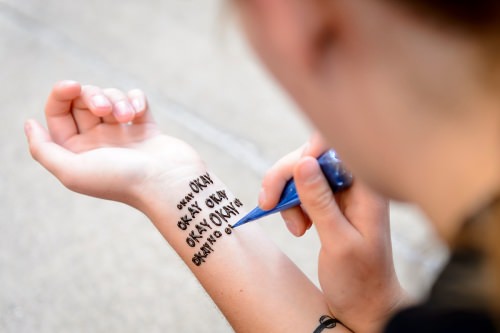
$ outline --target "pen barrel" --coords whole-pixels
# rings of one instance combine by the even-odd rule
[[[336,157],[336,153],[332,150],[328,150],[319,157],[318,160],[319,165],[333,192],[336,193],[346,189],[352,184],[353,178],[352,174],[344,167],[342,161]],[[295,206],[300,205],[300,201],[294,180],[290,179],[286,184],[283,191],[279,202],[276,207],[270,211],[281,211]]]
[[[322,171],[326,178],[331,188],[334,193],[341,191],[347,188],[352,185],[353,177],[351,173],[345,168],[341,160],[337,157],[335,152],[333,150],[329,150],[318,158],[318,162],[320,166]]]

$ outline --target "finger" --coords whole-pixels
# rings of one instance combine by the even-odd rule
[[[355,228],[365,237],[370,237],[380,235],[382,230],[389,230],[389,201],[376,193],[360,181],[355,181],[349,191],[340,193],[339,200],[339,205],[346,207],[345,212],[346,217]],[[354,215],[357,218],[349,218]]]
[[[133,119],[134,123],[141,123],[154,121],[153,120],[151,113],[149,110],[148,103],[145,95],[143,91],[139,89],[132,89],[127,94],[129,101],[132,105],[135,111],[135,115]]]
[[[25,132],[28,139],[29,147],[32,157],[53,174],[65,185],[68,186],[67,181],[64,176],[63,167],[72,170],[76,169],[77,165],[75,162],[75,154],[67,150],[53,141],[51,137],[47,132],[40,124],[33,120],[28,120],[25,124]]]
[[[135,111],[136,118],[137,117],[146,112],[147,106],[145,95],[140,89],[133,89],[129,91],[128,91],[127,95],[130,103],[131,103]]]
[[[276,206],[281,196],[282,191],[287,181],[292,178],[293,168],[300,157],[304,148],[302,147],[286,155],[273,165],[267,172],[263,179],[259,199],[259,206],[264,210],[269,210]]]
[[[288,229],[294,236],[299,237],[305,234],[305,232],[312,226],[312,222],[309,218],[300,207],[294,207],[281,212],[281,215],[284,220],[286,225]]]
[[[82,91],[81,98],[75,101],[74,107],[79,110],[88,110],[97,117],[104,117],[110,114],[113,109],[112,104],[108,98],[106,97],[101,88],[91,85],[86,85],[82,87]]]
[[[95,115],[88,109],[78,109],[74,108],[73,111],[73,116],[79,133],[85,133],[94,128],[98,125],[102,123],[102,118]]]
[[[133,120],[135,116],[135,109],[129,101],[128,97],[121,91],[117,89],[113,88],[103,89],[105,95],[111,102],[113,106],[113,115],[116,120],[121,123],[125,123],[129,122]],[[110,120],[105,118],[105,121]]]
[[[294,177],[297,189],[302,205],[313,222],[317,229],[320,240],[322,244],[328,244],[342,238],[348,230],[352,229],[337,205],[335,198],[330,187],[319,166],[317,160],[311,157],[303,157],[297,164],[294,171]]]
[[[82,91],[81,96],[74,101],[73,106],[73,116],[79,133],[84,133],[92,129],[103,121],[101,117],[112,112],[112,107],[111,102],[106,98],[99,87],[87,85],[82,87]]]
[[[51,92],[46,103],[45,112],[47,123],[51,137],[57,144],[62,144],[69,138],[77,134],[78,130],[71,111],[73,100],[80,95],[81,87],[79,83],[67,80],[56,83]]]
[[[330,148],[319,132],[314,132],[311,136],[303,151],[302,156],[308,156],[317,157],[323,153]]]
[[[99,87],[91,85],[86,85],[82,87],[82,92],[80,98],[76,99],[73,106],[73,112],[76,123],[80,133],[84,133],[93,128],[102,122],[102,118],[112,113],[112,105],[111,103]]]

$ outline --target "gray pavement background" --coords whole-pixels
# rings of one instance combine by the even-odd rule
[[[54,82],[66,78],[108,87],[127,89],[139,87],[146,91],[156,118],[164,130],[189,142],[199,149],[213,170],[250,206],[255,203],[262,174],[271,163],[306,140],[311,130],[291,103],[261,68],[248,49],[222,0],[90,0],[77,2],[50,0],[0,0],[0,99],[2,107],[0,122],[0,298],[0,332],[231,332],[231,329],[183,264],[142,214],[122,205],[81,196],[68,191],[30,158],[22,129],[24,120],[30,117],[42,120],[45,98]],[[405,205],[393,205],[393,243],[398,273],[403,283],[414,296],[423,296],[446,255],[418,211]],[[289,256],[316,282],[318,241],[314,231],[299,240],[289,235],[276,216],[261,223]]]

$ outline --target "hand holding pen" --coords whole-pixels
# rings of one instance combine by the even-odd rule
[[[371,316],[380,319],[390,306],[405,301],[406,295],[400,285],[394,270],[390,237],[388,200],[376,193],[358,177],[348,189],[334,193],[317,160],[326,147],[313,139],[305,153],[301,148],[289,154],[276,163],[265,176],[263,181],[264,195],[259,201],[259,205],[263,210],[275,208],[287,180],[293,177],[301,201],[301,205],[280,212],[290,232],[296,236],[302,236],[313,223],[321,244],[318,262],[318,276],[321,288],[333,313],[340,313],[348,308],[343,323],[350,327],[355,327],[357,331],[371,331],[365,319]],[[245,225],[236,231],[245,235]],[[373,320],[371,324],[377,326],[383,324]],[[299,248],[304,243],[296,243]]]
[[[322,172],[326,178],[333,193],[339,192],[350,187],[352,183],[352,174],[346,170],[334,151],[330,149],[318,157],[318,162]],[[289,179],[284,188],[279,201],[275,207],[269,210],[264,210],[259,207],[258,206],[232,226],[234,228],[269,215],[299,206],[301,203],[297,191],[296,185],[293,179]]]

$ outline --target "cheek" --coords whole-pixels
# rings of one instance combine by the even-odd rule
[[[389,89],[389,80],[369,71],[369,69],[356,65],[343,64],[335,73],[334,80],[328,82],[323,96],[318,96],[317,100],[325,101],[315,106],[318,112],[312,112],[313,106],[306,112],[326,138],[331,146],[336,150],[352,172],[377,190],[391,197],[401,199],[404,195],[401,184],[404,179],[405,162],[402,151],[404,129],[398,121],[398,110],[401,104],[387,92],[395,89]]]

